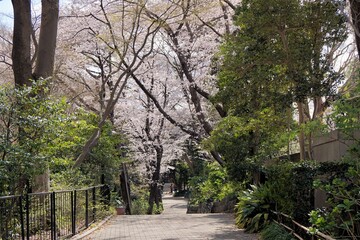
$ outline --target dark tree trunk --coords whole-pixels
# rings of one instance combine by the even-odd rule
[[[13,43],[12,56],[12,64],[15,80],[15,86],[29,85],[32,84],[30,80],[32,76],[31,55],[30,47],[31,43],[32,24],[31,23],[31,0],[12,0],[14,15]]]
[[[127,169],[125,164],[123,164],[120,176],[120,194],[126,206],[126,213],[130,215],[131,215],[131,206],[130,191],[128,179],[127,175]]]
[[[161,192],[159,188],[160,173],[161,163],[163,152],[163,148],[162,146],[159,146],[155,147],[156,152],[156,156],[155,171],[152,177],[152,181],[150,185],[150,189],[149,204],[148,214],[152,214],[154,205],[155,203],[158,209],[159,208],[162,201],[161,194]]]
[[[55,57],[56,43],[58,25],[59,7],[59,0],[42,0],[42,5],[41,22],[38,49],[36,60],[35,70],[33,75],[34,79],[51,77],[53,74]],[[47,168],[44,173],[40,175],[35,177],[35,182],[34,191],[39,192],[46,191],[50,191],[50,170]]]
[[[41,24],[39,41],[38,52],[35,69],[34,76],[36,78],[42,77],[45,78],[52,76],[53,74],[55,57],[56,43],[58,25],[59,7],[59,0],[42,0],[42,5]]]
[[[360,1],[358,0],[349,0],[350,4],[352,20],[354,30],[355,34],[355,38],[356,44],[358,51],[358,56],[360,60]]]
[[[299,133],[299,140],[300,154],[300,158],[301,160],[305,160],[306,158],[306,150],[305,137],[304,130],[301,129]],[[299,115],[299,125],[304,124],[305,122],[304,104],[300,102],[297,102],[298,109]]]
[[[46,78],[52,76],[54,67],[57,31],[59,10],[59,0],[42,0],[42,9],[41,20],[40,35],[36,60],[36,65],[34,74],[32,74],[31,47],[31,35],[33,30],[31,20],[31,0],[12,0],[14,12],[13,48],[12,53],[13,69],[16,86],[31,85],[30,79],[32,78],[36,79],[40,77]],[[35,177],[34,191],[36,192],[49,191],[49,169],[45,169],[45,173]]]

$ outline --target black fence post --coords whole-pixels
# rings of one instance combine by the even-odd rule
[[[93,187],[92,190],[92,201],[93,207],[92,212],[93,216],[93,220],[95,223],[96,211],[96,187]]]
[[[76,233],[76,225],[77,209],[77,192],[78,191],[74,190],[73,205],[73,222],[72,229],[74,236]]]
[[[89,221],[88,216],[89,203],[88,199],[89,201],[88,196],[88,189],[86,189],[85,194],[85,225],[87,229],[89,224],[89,223],[88,219]]]
[[[27,193],[25,196],[25,203],[26,219],[26,236],[27,234],[26,239],[29,240],[30,238],[30,219],[29,214],[30,216],[30,209],[29,196]]]
[[[23,206],[24,208],[23,203],[23,197],[22,194],[19,198],[19,202],[20,218],[21,230],[21,234],[22,240],[25,240],[25,236],[24,221],[24,217],[23,210],[24,210]]]
[[[73,236],[75,235],[74,224],[74,191],[71,191],[70,195],[71,199],[71,231]]]
[[[52,240],[56,240],[56,207],[55,198],[56,200],[55,192],[52,192],[51,195],[50,200],[51,200],[50,204],[51,212],[51,230],[52,228],[51,234],[51,238]]]
[[[53,204],[53,195],[51,192],[50,197],[50,219],[51,233],[50,231],[51,236],[51,240],[54,240],[54,226],[53,217],[54,213]]]

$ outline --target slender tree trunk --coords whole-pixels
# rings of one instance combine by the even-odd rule
[[[13,43],[12,55],[13,69],[15,80],[15,86],[31,85],[31,81],[30,80],[32,76],[31,55],[30,47],[31,43],[32,24],[31,23],[31,0],[12,0],[14,15]]]
[[[305,135],[303,130],[300,130],[299,135],[299,139],[300,155],[300,159],[303,160],[306,158],[305,139]],[[300,102],[297,102],[299,118],[299,125],[305,123],[305,117],[304,108],[304,104]]]

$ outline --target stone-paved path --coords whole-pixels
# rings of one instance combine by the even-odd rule
[[[243,230],[237,229],[234,225],[234,220],[232,214],[186,214],[186,207],[187,203],[184,198],[176,198],[165,195],[163,199],[164,211],[162,215],[133,215],[115,216],[104,225],[83,239],[92,240],[115,240],[119,239],[130,240],[204,240],[208,239],[215,240],[253,240],[258,239],[256,235],[243,233]]]

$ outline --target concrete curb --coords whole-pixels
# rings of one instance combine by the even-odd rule
[[[79,240],[84,238],[100,228],[103,225],[111,219],[114,215],[113,215],[106,217],[106,218],[97,224],[91,227],[90,229],[86,229],[82,232],[68,239],[73,240]]]

